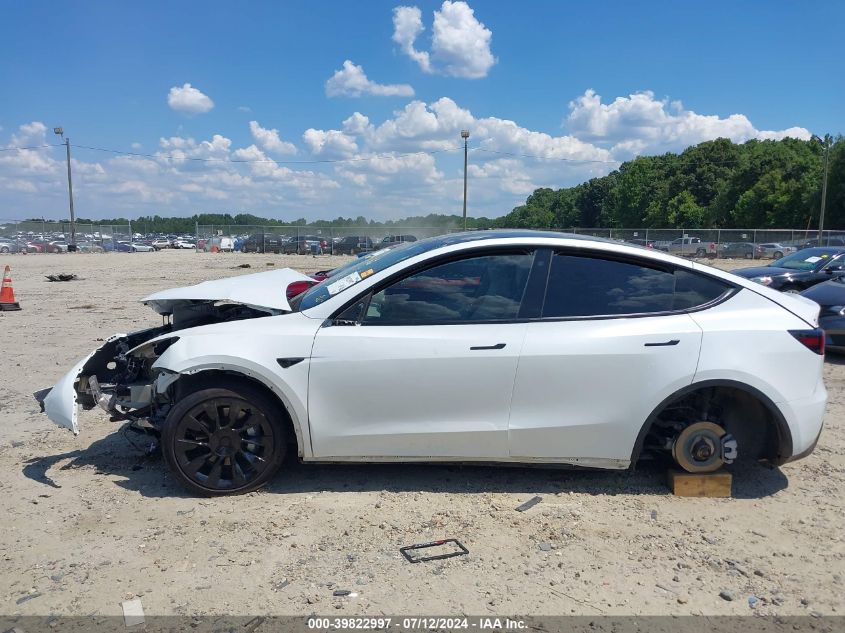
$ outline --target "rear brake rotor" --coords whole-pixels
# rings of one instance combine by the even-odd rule
[[[695,473],[711,472],[719,469],[724,463],[722,447],[722,439],[726,434],[725,429],[715,423],[700,421],[687,426],[676,438],[672,446],[672,456],[679,466],[688,472]]]

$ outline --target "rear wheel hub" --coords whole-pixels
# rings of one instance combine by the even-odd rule
[[[726,433],[725,429],[715,423],[702,421],[691,424],[682,430],[672,444],[672,456],[679,466],[688,472],[711,472],[719,469],[725,462],[721,451],[722,440]]]

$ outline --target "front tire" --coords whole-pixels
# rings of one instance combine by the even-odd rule
[[[777,251],[773,253],[773,259],[779,259],[783,257],[783,253],[779,251]]]
[[[279,412],[279,404],[257,389],[245,384],[237,384],[230,388],[210,388],[196,391],[183,398],[171,409],[163,426],[161,440],[164,459],[176,479],[190,492],[203,496],[240,494],[256,490],[271,480],[283,462],[286,453],[287,429],[285,421]]]
[[[701,258],[703,258],[706,254],[706,250],[702,248],[698,248],[696,252],[696,257]]]

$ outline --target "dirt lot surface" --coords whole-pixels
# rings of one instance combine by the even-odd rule
[[[120,614],[120,602],[139,596],[147,614],[509,614],[842,614],[845,609],[845,367],[841,359],[829,358],[824,372],[830,395],[825,430],[813,456],[774,470],[759,464],[735,470],[734,499],[688,499],[669,496],[660,469],[642,468],[633,473],[605,473],[518,468],[451,466],[324,466],[289,464],[266,490],[235,498],[200,499],[190,497],[172,481],[159,458],[145,459],[136,435],[133,446],[101,410],[81,414],[79,437],[56,427],[39,412],[31,392],[50,385],[109,334],[160,324],[160,317],[135,301],[153,291],[287,264],[307,272],[334,267],[346,259],[165,251],[135,254],[6,256],[23,311],[0,313],[3,349],[0,359],[0,490],[6,511],[0,538],[0,612],[7,614]],[[439,562],[411,565],[399,555],[399,546],[446,537],[459,537],[471,554]],[[44,274],[72,272],[82,279],[65,283],[47,283]],[[521,514],[513,509],[536,494],[543,502]],[[349,589],[354,595],[334,598],[334,589]],[[251,270],[234,268],[250,262]]]

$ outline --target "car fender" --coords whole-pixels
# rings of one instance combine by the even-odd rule
[[[656,406],[643,424],[637,437],[631,456],[630,464],[635,465],[640,456],[645,439],[653,423],[668,404],[686,395],[699,390],[714,387],[727,387],[734,388],[747,393],[755,398],[771,413],[777,427],[779,446],[779,453],[787,459],[792,455],[792,434],[789,424],[780,408],[768,394],[745,382],[731,378],[718,378],[699,380],[697,374],[696,381],[676,391],[667,397]]]
[[[208,333],[185,336],[183,330],[178,341],[168,347],[152,365],[152,369],[188,376],[193,376],[209,371],[239,374],[260,383],[268,389],[281,401],[290,417],[296,437],[299,455],[306,458],[311,456],[311,442],[308,424],[307,397],[311,350],[317,325],[311,319],[302,319],[309,327],[294,333],[269,332],[264,328],[255,327],[259,321],[276,322],[280,319],[290,318],[291,315],[250,321],[252,328],[241,336],[232,331],[227,332],[228,336],[221,336],[219,332],[225,324],[196,328]]]

